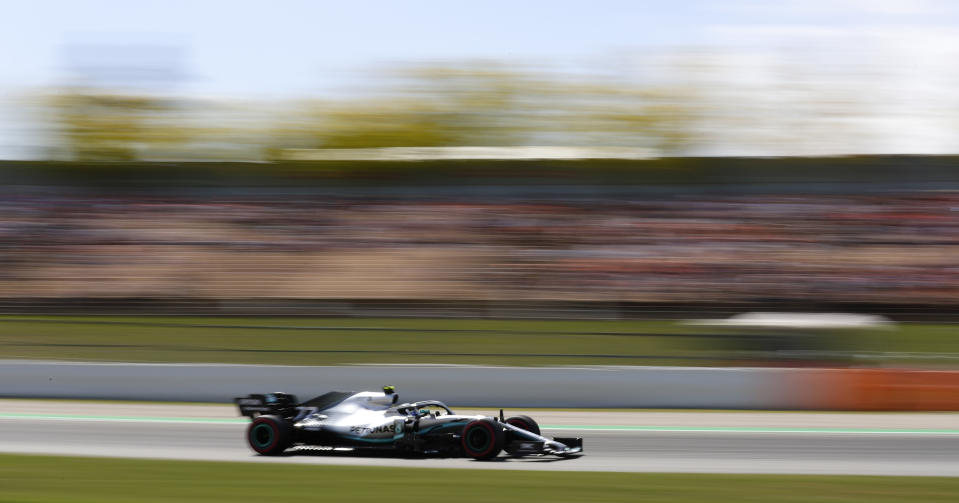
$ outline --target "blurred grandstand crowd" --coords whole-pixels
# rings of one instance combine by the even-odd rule
[[[959,298],[959,194],[952,192],[871,195],[681,195],[637,200],[565,201],[557,198],[535,202],[337,197],[273,198],[237,196],[210,197],[34,195],[8,195],[0,200],[0,297],[132,297],[267,298],[532,299],[663,302],[758,302],[770,299],[952,304]]]

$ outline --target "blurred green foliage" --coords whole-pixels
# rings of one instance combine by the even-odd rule
[[[66,89],[52,95],[47,102],[57,139],[53,150],[74,161],[111,161],[209,159],[260,160],[281,158],[284,148],[319,149],[418,147],[543,145],[548,146],[610,146],[647,148],[659,155],[683,154],[698,143],[697,123],[703,110],[700,93],[694,86],[637,85],[531,72],[493,65],[427,66],[382,73],[377,80],[383,83],[372,92],[337,100],[305,100],[269,105],[248,103],[225,106],[214,101],[188,100],[167,96],[121,94],[101,89]],[[251,117],[270,117],[266,120],[247,120]]]
[[[513,144],[522,133],[522,126],[515,123],[519,100],[529,81],[520,74],[507,71],[475,69],[471,70],[427,67],[404,71],[397,75],[398,88],[389,92],[394,96],[327,104],[315,103],[306,123],[308,134],[312,136],[314,148],[427,147]]]
[[[181,144],[190,139],[187,130],[177,117],[175,102],[159,97],[111,94],[86,90],[70,90],[51,97],[50,104],[54,109],[60,141],[60,148],[64,149],[70,159],[81,161],[129,161],[141,159],[144,149]]]
[[[662,154],[680,154],[695,141],[696,94],[690,89],[674,87],[629,87],[592,81],[570,80],[506,69],[475,67],[422,67],[400,72],[391,80],[398,85],[386,91],[386,96],[333,103],[314,103],[301,124],[302,130],[288,129],[279,137],[305,134],[309,139],[304,143],[312,148],[442,147],[447,146],[570,145],[630,146],[651,148]]]

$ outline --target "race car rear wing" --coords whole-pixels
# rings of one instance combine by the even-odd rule
[[[269,393],[267,394],[251,394],[244,397],[238,397],[233,400],[238,407],[241,415],[246,416],[253,417],[261,415],[276,415],[282,417],[292,417],[296,415],[297,398],[293,395],[285,393]]]

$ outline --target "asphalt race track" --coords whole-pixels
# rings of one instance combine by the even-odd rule
[[[245,424],[238,422],[207,422],[185,418],[178,420],[121,420],[106,418],[13,417],[0,415],[0,452],[146,458],[260,462],[462,468],[603,471],[830,474],[959,476],[959,434],[955,432],[912,432],[730,431],[699,430],[683,431],[656,431],[560,429],[543,430],[546,436],[584,436],[585,455],[572,460],[547,457],[514,459],[504,457],[497,461],[481,462],[465,459],[407,459],[384,456],[361,456],[351,452],[306,450],[275,458],[257,456],[249,450],[244,441]]]

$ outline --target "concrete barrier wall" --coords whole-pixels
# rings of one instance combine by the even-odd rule
[[[877,410],[959,410],[959,372],[894,371],[890,370],[670,367],[634,367],[538,368],[408,365],[316,367],[231,365],[33,362],[12,360],[0,362],[0,397],[23,397],[228,402],[234,397],[255,392],[285,391],[306,399],[330,390],[375,390],[386,384],[397,385],[402,400],[440,399],[452,404],[497,407],[564,407]]]
[[[252,392],[286,391],[305,399],[330,390],[356,390],[377,389],[386,384],[397,385],[403,400],[438,399],[457,404],[484,406],[707,408],[782,408],[789,405],[789,396],[778,391],[786,382],[783,373],[775,369],[745,369],[645,367],[542,368],[404,365],[315,367],[228,365],[181,365],[69,363],[8,361],[0,364],[0,397],[29,397],[203,401],[222,402]]]

